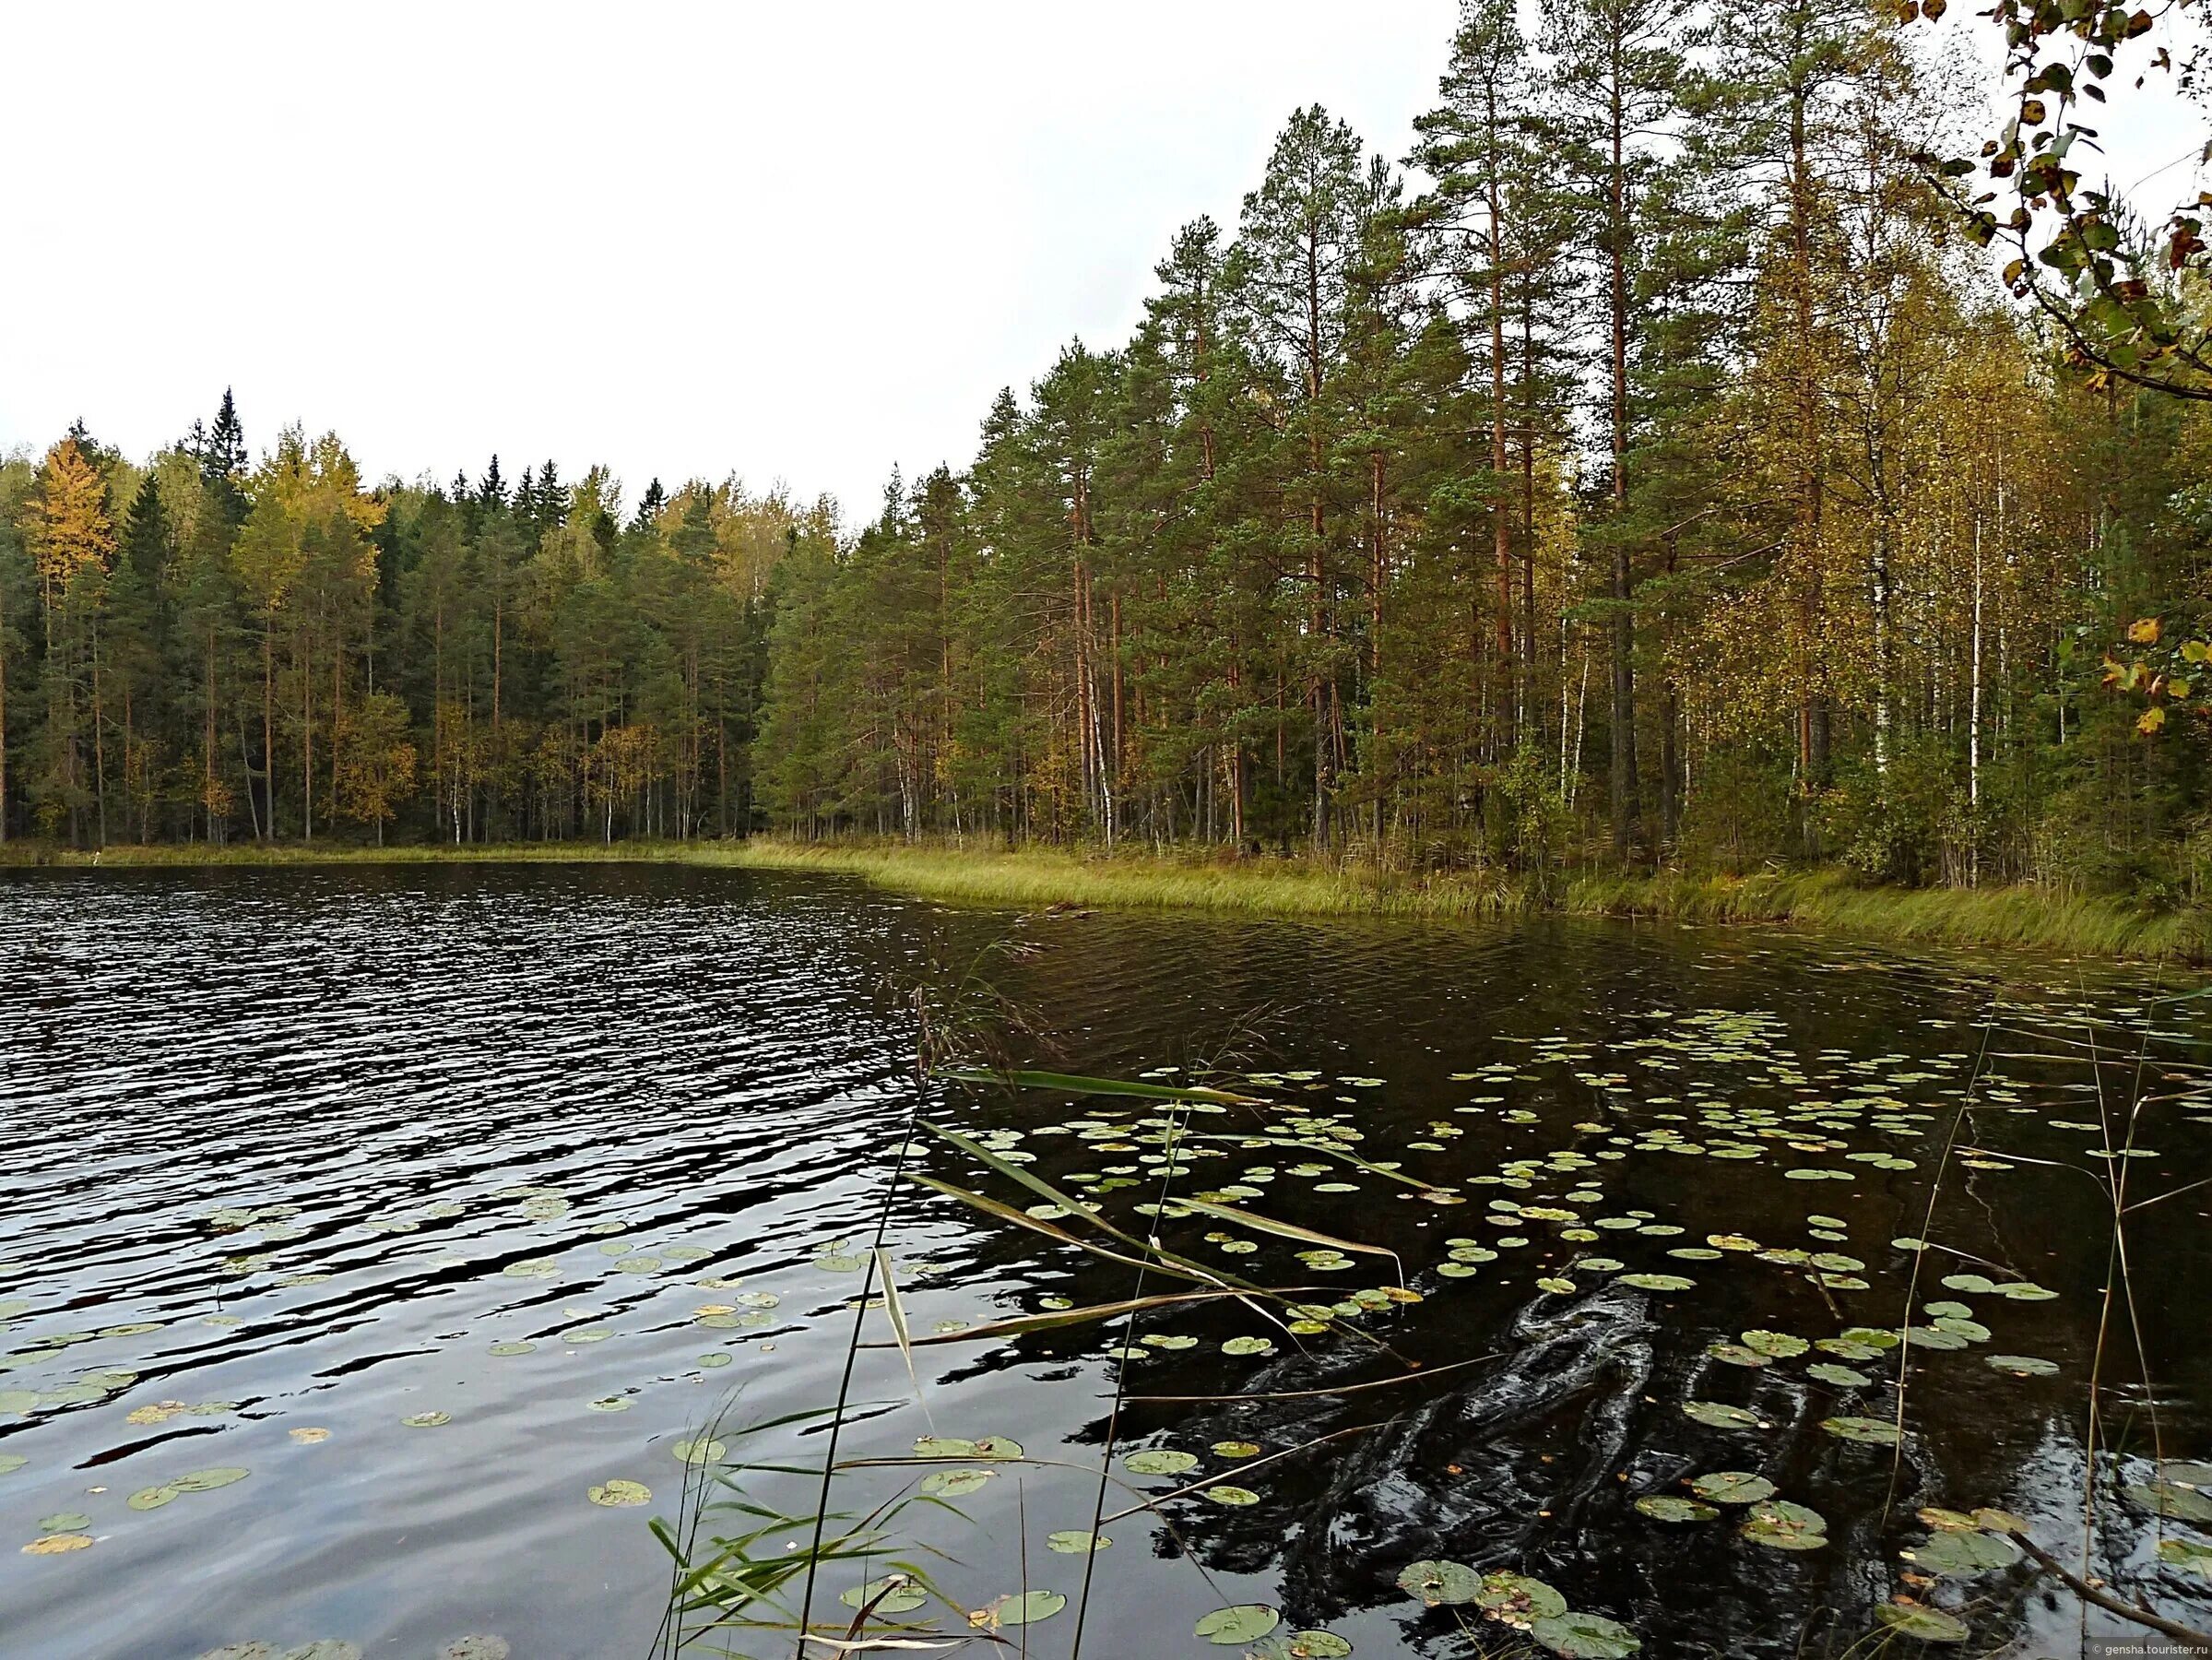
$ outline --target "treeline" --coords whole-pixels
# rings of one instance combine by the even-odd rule
[[[898,490],[850,547],[819,548],[782,574],[761,767],[777,821],[802,835],[832,827],[1374,850],[1397,862],[1549,864],[1589,856],[1745,870],[1773,861],[1842,860],[1890,880],[2193,881],[2203,795],[2194,741],[2138,742],[2135,705],[2100,691],[2105,648],[2140,613],[2191,614],[2212,512],[2197,406],[2075,374],[2026,315],[1921,156],[1956,142],[1940,117],[1978,95],[1922,83],[1894,22],[1848,0],[1726,0],[1709,12],[1643,0],[1561,0],[1531,42],[1504,0],[1478,0],[1403,172],[1318,107],[1293,117],[1232,233],[1201,219],[1173,240],[1136,336],[1113,351],[1072,344],[1023,399],[1000,397],[972,467]]]
[[[254,468],[229,394],[213,421],[138,468],[77,427],[39,461],[0,464],[0,836],[26,831],[83,846],[126,840],[384,837],[389,825],[451,841],[731,834],[756,822],[751,752],[760,713],[770,575],[795,547],[834,542],[834,510],[694,481],[670,496],[655,481],[624,521],[614,481],[601,469],[566,485],[550,461],[507,484],[496,460],[476,484],[365,486],[339,439],[288,429]]]
[[[80,431],[0,468],[0,831],[75,840],[403,836],[450,839],[843,832],[1362,852],[1408,865],[1499,863],[1534,872],[1588,857],[1719,869],[1837,860],[1888,879],[2194,884],[2206,799],[2194,722],[2140,738],[2132,704],[2101,687],[2106,650],[2143,614],[2195,622],[2212,510],[2198,406],[2067,370],[1918,162],[1959,90],[1923,86],[1889,22],[1842,0],[1726,0],[1709,15],[1640,0],[1562,0],[1529,42],[1508,4],[1473,5],[1414,155],[1394,164],[1317,107],[1293,117],[1232,231],[1200,219],[1173,238],[1135,337],[1110,351],[1073,343],[1023,397],[999,397],[972,465],[893,484],[874,522],[846,535],[833,509],[697,481],[625,507],[605,472],[366,488],[338,441],[289,431],[252,467],[233,407],[140,467]]]

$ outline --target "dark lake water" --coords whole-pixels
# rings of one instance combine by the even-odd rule
[[[1279,1609],[1269,1651],[1458,1656],[1514,1652],[1523,1633],[1469,1602],[1427,1610],[1396,1582],[1417,1560],[1532,1575],[1575,1611],[1620,1622],[1651,1656],[1873,1654],[1880,1604],[1910,1595],[1970,1628],[1961,1653],[2044,1655],[2143,1640],[1962,1524],[1978,1506],[2010,1511],[2064,1561],[2079,1563],[2099,1331],[2095,1572],[2171,1618],[2211,1624],[2212,1426],[2212,1002],[2156,1002],[2196,984],[2056,960],[1906,957],[1773,933],[1553,924],[1509,929],[955,911],[830,881],[648,866],[0,874],[0,1654],[14,1660],[188,1660],[229,1643],[427,1660],[471,1635],[520,1660],[651,1654],[669,1575],[647,1519],[676,1516],[689,1471],[678,1446],[834,1402],[884,1193],[916,1097],[903,980],[977,966],[1030,1024],[1024,1064],[1237,1085],[1266,1108],[932,1088],[925,1112],[1187,1258],[1292,1293],[1305,1312],[1224,1300],[917,1353],[921,1403],[895,1346],[861,1352],[841,1458],[901,1457],[923,1436],[1020,1443],[975,1489],[894,1523],[963,1610],[1029,1589],[1070,1599],[1000,1652],[1067,1656],[1087,1572],[1083,1655],[1242,1654],[1197,1632],[1225,1604]],[[905,1180],[884,1238],[914,1334],[1130,1297],[1135,1273]],[[1054,1218],[1006,1173],[925,1135],[909,1168]],[[1052,1549],[1050,1535],[1090,1530],[1118,1381],[1122,1393],[1106,1512],[1207,1483],[1112,1523],[1095,1557]],[[1397,1253],[1346,1253],[1177,1203],[1192,1198]],[[837,1507],[860,1512],[922,1474],[893,1465],[842,1476]],[[1707,1521],[1651,1515],[1719,1471],[1747,1476]],[[818,1426],[732,1439],[746,1456],[820,1459]],[[2111,1172],[2125,1177],[2127,1287],[2112,1273]],[[1130,1472],[1143,1450],[1195,1455],[1186,1474]],[[737,1634],[728,1653],[789,1655],[790,1637]],[[803,1482],[763,1476],[759,1496],[803,1511]],[[651,1489],[635,1507],[591,1501],[616,1479]],[[857,1568],[825,1576],[818,1612],[856,1585]]]

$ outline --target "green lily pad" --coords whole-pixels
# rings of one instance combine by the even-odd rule
[[[1411,1563],[1397,1576],[1397,1583],[1402,1590],[1430,1607],[1473,1603],[1483,1590],[1484,1578],[1477,1571],[1461,1563],[1441,1560],[1425,1559]]]
[[[1710,1427],[1727,1429],[1757,1428],[1761,1423],[1757,1415],[1743,1407],[1711,1401],[1693,1400],[1682,1403],[1682,1411],[1694,1420]]]
[[[1817,1339],[1815,1346],[1845,1361],[1866,1362],[1877,1358],[1883,1351],[1875,1346],[1839,1337]]]
[[[675,1442],[672,1449],[674,1456],[686,1464],[698,1465],[716,1464],[723,1460],[727,1452],[726,1443],[720,1440],[705,1439],[692,1439]]]
[[[1846,1367],[1830,1363],[1822,1363],[1806,1367],[1806,1373],[1811,1378],[1841,1388],[1869,1388],[1873,1381],[1866,1375]]]
[[[980,1469],[960,1469],[935,1473],[924,1478],[919,1485],[922,1492],[935,1496],[956,1497],[975,1492],[995,1478],[997,1472]]]
[[[1980,1530],[1981,1525],[1970,1513],[1937,1507],[1923,1507],[1916,1512],[1919,1520],[1933,1530],[1971,1532]]]
[[[1968,1626],[1950,1614],[1915,1603],[1888,1603],[1877,1606],[1875,1612],[1876,1620],[1890,1630],[1922,1642],[1946,1644],[1962,1642],[1970,1635]]]
[[[2014,1355],[1990,1355],[1983,1358],[1990,1369],[2024,1378],[2054,1376],[2060,1370],[2056,1363],[2041,1358]]]
[[[1224,1354],[1239,1357],[1267,1355],[1275,1352],[1275,1344],[1270,1339],[1259,1336],[1244,1335],[1226,1340],[1220,1346]]]
[[[40,1519],[37,1524],[41,1532],[48,1534],[77,1533],[91,1526],[91,1517],[82,1512],[58,1512]]]
[[[1474,1603],[1492,1617],[1523,1627],[1535,1620],[1566,1615],[1568,1607],[1564,1596],[1547,1583],[1527,1575],[1507,1571],[1496,1571],[1485,1574]]]
[[[180,1495],[181,1489],[173,1485],[160,1485],[139,1489],[129,1495],[125,1501],[126,1507],[135,1512],[145,1512],[160,1508],[171,1502]]]
[[[1254,1652],[1265,1660],[1343,1660],[1354,1653],[1354,1646],[1347,1639],[1324,1630],[1309,1630],[1271,1639]]]
[[[2170,1538],[2159,1541],[2157,1549],[2158,1559],[2167,1565],[2195,1572],[2201,1577],[2212,1580],[2212,1547],[2183,1539]]]
[[[894,1574],[877,1579],[841,1593],[838,1600],[849,1607],[859,1608],[873,1604],[875,1612],[887,1615],[908,1613],[923,1607],[928,1600],[927,1593],[915,1584],[906,1574]]]
[[[1224,1441],[1213,1443],[1211,1450],[1216,1456],[1235,1460],[1240,1460],[1257,1456],[1261,1450],[1259,1444],[1245,1441]]]
[[[1620,1275],[1617,1283],[1653,1292],[1680,1292],[1693,1288],[1696,1283],[1693,1279],[1682,1275],[1661,1273],[1638,1273]]]
[[[1152,1476],[1172,1476],[1183,1474],[1196,1467],[1200,1461],[1195,1454],[1174,1449],[1148,1449],[1128,1455],[1124,1460],[1125,1467],[1134,1474]]]
[[[1268,1604],[1234,1605],[1213,1610],[1197,1619],[1193,1633],[1212,1643],[1225,1646],[1242,1645],[1256,1642],[1274,1630],[1281,1621],[1281,1611]]]
[[[1792,1334],[1762,1330],[1742,1332],[1741,1337],[1744,1346],[1772,1358],[1792,1358],[1804,1354],[1810,1346],[1807,1340]]]
[[[1606,1617],[1585,1611],[1539,1618],[1530,1627],[1530,1634],[1538,1643],[1567,1660],[1621,1660],[1641,1649],[1640,1641],[1628,1628]]]
[[[1047,1548],[1056,1553],[1069,1555],[1086,1554],[1110,1547],[1113,1542],[1109,1536],[1085,1530],[1063,1530],[1048,1534],[1047,1541]]]
[[[1640,1497],[1635,1500],[1635,1510],[1645,1515],[1666,1523],[1684,1524],[1709,1522],[1717,1518],[1721,1512],[1710,1505],[1672,1495],[1655,1494]]]
[[[925,1458],[1005,1460],[1020,1459],[1023,1454],[1021,1446],[1007,1437],[987,1436],[971,1440],[923,1435],[913,1443],[915,1455]]]
[[[2011,1540],[1979,1532],[1940,1531],[1899,1552],[1902,1558],[1926,1571],[1945,1576],[1964,1577],[2010,1566],[2019,1559],[2022,1552]]]
[[[2131,1484],[2123,1489],[2128,1497],[2164,1518],[2212,1524],[2212,1496],[2194,1488],[2162,1478],[2147,1484]]]
[[[1969,1339],[1964,1335],[1937,1325],[1915,1325],[1908,1328],[1903,1335],[1908,1346],[1916,1348],[1936,1351],[1952,1352],[1969,1347]]]
[[[1203,1496],[1214,1502],[1231,1507],[1244,1507],[1257,1504],[1260,1500],[1258,1494],[1241,1487],[1230,1485],[1215,1485],[1203,1488]]]
[[[195,1492],[214,1490],[245,1479],[251,1472],[244,1467],[228,1466],[199,1470],[176,1478],[171,1485],[182,1492]]]
[[[1721,1342],[1709,1345],[1706,1352],[1711,1358],[1724,1363],[1750,1369],[1761,1368],[1768,1364],[1769,1357],[1758,1351],[1742,1345]]]
[[[450,1424],[452,1420],[450,1414],[441,1411],[429,1411],[405,1417],[400,1421],[404,1427],[422,1429],[441,1427]]]
[[[987,1607],[988,1623],[1001,1626],[1021,1626],[1038,1622],[1055,1616],[1066,1607],[1067,1598],[1062,1594],[1047,1589],[1000,1597]]]
[[[1692,1490],[1700,1500],[1718,1504],[1751,1504],[1769,1498],[1778,1490],[1770,1480],[1752,1473],[1732,1471],[1713,1473],[1697,1477],[1691,1484]]]
[[[1827,1432],[1840,1439],[1869,1445],[1896,1445],[1899,1440],[1898,1428],[1893,1421],[1862,1417],[1843,1416],[1823,1419],[1820,1427]]]
[[[1739,1533],[1747,1540],[1771,1547],[1793,1550],[1812,1550],[1827,1545],[1826,1520],[1819,1512],[1790,1501],[1771,1500],[1756,1504]]]
[[[5,1475],[24,1467],[29,1461],[26,1455],[12,1453],[0,1454],[0,1475]]]
[[[652,1497],[650,1489],[644,1484],[633,1480],[616,1478],[590,1488],[587,1493],[588,1501],[596,1505],[612,1508],[634,1507],[649,1502]]]

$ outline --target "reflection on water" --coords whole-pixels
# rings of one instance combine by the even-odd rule
[[[1194,1496],[1115,1524],[1094,1568],[1087,1654],[1203,1652],[1192,1622],[1223,1602],[1268,1602],[1370,1653],[1467,1651],[1394,1584],[1416,1558],[1522,1570],[1640,1632],[1650,1654],[1842,1653],[1899,1590],[1922,1506],[2004,1506],[2077,1552],[2086,1396],[2111,1230],[2089,1126],[2127,1099],[2146,1025],[2156,1029],[2136,1200],[2208,1175],[2198,1004],[2149,1005],[2151,987],[2061,964],[1915,963],[1760,934],[1560,925],[1504,931],[953,912],[829,883],[666,869],[21,873],[0,882],[0,1654],[160,1660],[252,1639],[427,1657],[468,1632],[498,1633],[519,1657],[645,1654],[657,1621],[667,1564],[642,1519],[672,1509],[683,1468],[670,1449],[736,1393],[739,1417],[761,1420],[832,1400],[885,1169],[909,1103],[910,1030],[885,982],[1011,932],[1029,947],[991,972],[1061,1047],[1053,1065],[1126,1076],[1233,1050],[1282,1109],[1193,1118],[1174,1186],[1398,1251],[1422,1302],[1361,1312],[1363,1328],[1428,1370],[1494,1355],[1420,1386],[1318,1395],[1400,1370],[1345,1339],[1283,1334],[1236,1305],[1147,1315],[1134,1333],[1123,1437],[1201,1455],[1200,1476],[1236,1481],[1214,1443],[1326,1444],[1257,1470],[1246,1506]],[[919,1434],[1011,1436],[1035,1458],[1095,1465],[1126,1334],[1088,1325],[1000,1343],[925,1348],[926,1420],[893,1349],[863,1356],[857,1398],[879,1403],[845,1451],[898,1454]],[[2130,1218],[2142,1359],[2122,1309],[2104,1364],[2107,1478],[2210,1452],[2205,1189]],[[923,1190],[903,1192],[891,1227],[908,1318],[918,1330],[1128,1295],[1128,1275]],[[1124,1212],[1165,1169],[1157,1108],[1030,1094],[932,1100],[930,1110]],[[1030,1585],[1077,1591],[1084,1560],[1046,1551],[1047,1534],[1090,1526],[1096,1478],[1043,1463],[1010,1468],[932,1527],[966,1606]],[[1755,1473],[1826,1519],[1819,1549],[1762,1549],[1733,1524],[1662,1524],[1633,1503],[1723,1468]],[[1823,1419],[1893,1415],[1894,1353],[1716,1354],[1751,1331],[1807,1343],[1899,1322],[1923,1231],[1915,1323],[1987,1333],[1913,1353],[1901,1448],[1839,1440]],[[1974,1652],[2073,1652],[2075,1607],[2012,1567],[1930,1589],[1975,1627]],[[1330,1302],[1391,1278],[1373,1259],[1324,1268],[1290,1241],[1170,1214],[1176,1248]],[[2212,1618],[2205,1580],[2157,1559],[2157,1518],[2115,1494],[2104,1570],[2180,1618]],[[1297,1130],[1466,1197],[1447,1208],[1383,1176],[1266,1140]],[[999,1176],[935,1148],[931,1173],[998,1192]],[[1928,1181],[1970,1097],[1943,1203],[1927,1221]],[[588,1490],[620,1479],[652,1488],[649,1508],[593,1504]],[[1065,1653],[1073,1610],[1032,1630],[1033,1653]],[[1744,1408],[1750,1428],[1695,1422],[1692,1401]],[[1945,1287],[1963,1272],[2052,1298]],[[1990,1355],[2052,1362],[2054,1375],[2017,1377]]]

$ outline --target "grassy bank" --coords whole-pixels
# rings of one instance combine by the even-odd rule
[[[1263,917],[1387,916],[1496,919],[1543,912],[1709,923],[1789,925],[1893,943],[2025,948],[2084,955],[2202,961],[2212,953],[2212,927],[2199,910],[2151,914],[2115,899],[2066,895],[2029,887],[1913,890],[1863,886],[1834,872],[1727,877],[1582,875],[1548,898],[1512,879],[1471,874],[1412,875],[1357,866],[1268,858],[1236,862],[1141,854],[1096,855],[1037,848],[1014,851],[858,842],[810,844],[763,837],[741,843],[589,843],[351,848],[157,846],[112,848],[98,856],[20,843],[0,848],[0,863],[159,867],[455,863],[671,863],[856,875],[883,888],[952,901],[1033,907],[1052,904],[1201,910]]]

